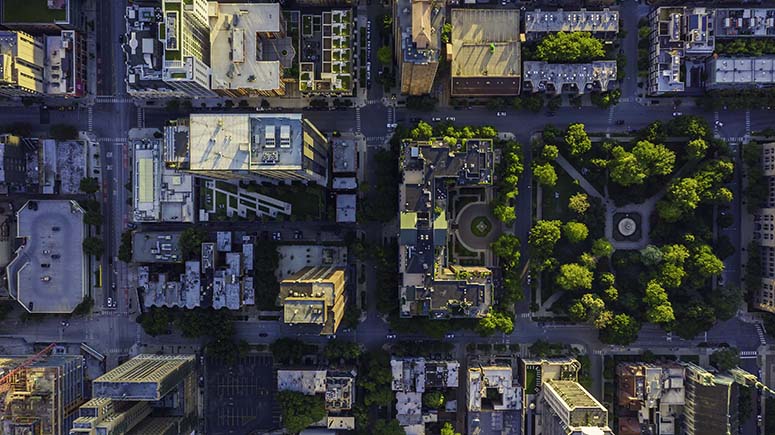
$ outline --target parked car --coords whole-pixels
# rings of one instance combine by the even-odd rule
[[[508,115],[507,114],[506,112],[497,112],[496,116],[500,117],[504,117]]]
[[[433,117],[432,120],[432,122],[440,122],[441,120],[441,118],[437,117]]]
[[[446,117],[446,121],[454,122],[456,120],[455,117],[453,117],[449,116],[451,117]]]

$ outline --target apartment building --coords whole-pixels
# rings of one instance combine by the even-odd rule
[[[216,95],[210,90],[210,49],[210,33],[207,0],[163,0],[162,6],[163,24],[163,30],[164,58],[162,66],[162,79],[172,87],[192,96],[204,97]]]
[[[494,159],[492,140],[468,139],[463,150],[457,151],[440,140],[433,140],[426,142],[405,142],[402,146],[401,172],[403,181],[399,188],[399,229],[400,316],[405,317],[421,316],[436,319],[446,319],[454,317],[473,318],[485,316],[492,302],[491,270],[485,266],[462,266],[456,263],[452,254],[447,249],[451,231],[449,222],[453,220],[453,204],[447,203],[451,193],[459,188],[487,190],[492,183]]]
[[[451,96],[504,96],[519,95],[520,91],[521,68],[520,35],[518,23],[520,23],[520,11],[515,9],[452,9],[451,16],[452,29],[451,50],[446,51],[451,59]]]
[[[59,35],[46,37],[45,93],[50,96],[75,97],[84,97],[87,92],[87,64],[88,54],[85,34],[72,30],[63,30]]]
[[[617,84],[617,68],[616,61],[596,61],[585,64],[552,64],[541,61],[524,61],[523,66],[523,78],[522,87],[524,91],[541,92],[552,94],[570,93],[579,95],[591,92],[604,92],[609,90]]]
[[[612,11],[608,8],[598,11],[589,11],[583,8],[579,10],[567,10],[547,11],[537,10],[524,12],[525,24],[525,35],[527,40],[536,41],[549,34],[559,32],[586,32],[597,38],[602,39],[610,43],[617,36],[620,24],[618,11]]]
[[[224,96],[237,97],[254,95],[275,96],[285,94],[284,69],[292,67],[296,51],[291,39],[286,33],[286,25],[279,3],[227,3],[209,2],[209,9],[210,45],[211,43],[210,62],[212,70],[212,90]]]
[[[733,377],[726,374],[713,374],[702,368],[693,364],[686,364],[684,423],[684,430],[687,435],[726,435],[732,433],[736,433],[739,421],[738,408],[739,386]]]
[[[496,435],[517,435],[521,433],[522,427],[522,402],[523,388],[519,383],[510,365],[479,365],[469,368],[467,374],[467,388],[466,392],[467,408],[467,421],[468,433],[478,433]]]
[[[706,64],[706,72],[707,78],[705,85],[707,89],[726,88],[751,87],[762,87],[775,85],[775,56],[757,57],[742,57],[714,56],[709,58]]]
[[[458,388],[459,384],[459,372],[460,364],[456,361],[444,361],[428,360],[422,357],[409,357],[401,358],[393,357],[390,362],[392,379],[391,388],[395,393],[396,401],[397,420],[408,434],[425,434],[425,424],[429,422],[437,422],[439,418],[439,410],[423,407],[423,394],[433,391],[445,391]],[[452,413],[458,410],[453,408]]]
[[[151,434],[182,435],[191,433],[197,425],[199,404],[199,392],[196,379],[196,362],[194,355],[155,355],[141,354],[92,381],[92,399],[81,406],[79,410],[79,416],[74,422],[69,435],[96,435],[108,433],[113,435],[136,434]]]
[[[618,423],[617,435],[663,434],[679,433],[685,404],[685,368],[677,363],[666,362],[653,364],[639,363],[621,363],[616,368],[617,386],[616,398]]]
[[[77,409],[85,400],[84,381],[85,361],[81,355],[48,355],[42,357],[15,373],[9,381],[9,388],[3,389],[0,395],[0,433],[11,434],[63,435],[67,435],[77,414]],[[27,361],[32,356],[1,356],[0,361],[0,368],[5,375]]]
[[[343,317],[347,301],[345,290],[345,272],[343,268],[335,266],[319,266],[304,268],[280,282],[279,305],[283,306],[283,320],[286,324],[299,325],[308,325],[320,328],[320,335],[331,335],[335,334]]]
[[[38,96],[46,93],[45,67],[46,61],[46,54],[45,39],[41,37],[36,37],[21,31],[0,31],[0,95],[11,97]]]
[[[430,93],[438,69],[442,43],[441,38],[445,17],[444,8],[433,7],[431,0],[400,0],[393,3],[395,57],[398,61],[400,76],[401,92],[410,95],[421,95]]]
[[[188,156],[185,169],[196,175],[224,179],[259,179],[263,177],[274,179],[310,181],[326,186],[328,178],[329,146],[326,137],[309,121],[297,113],[281,114],[258,114],[236,113],[220,114],[191,114],[189,121],[189,137]]]
[[[302,48],[299,54],[299,91],[306,95],[351,95],[353,88],[353,39],[352,34],[354,27],[352,9],[334,9],[324,11],[318,14],[311,14],[305,13],[301,15],[300,43]]]
[[[584,435],[592,433],[603,435],[614,435],[613,431],[608,427],[608,410],[576,381],[550,380],[543,385],[542,392],[541,434],[546,435]]]
[[[755,293],[753,303],[754,307],[768,312],[775,313],[775,142],[762,144],[762,162],[765,179],[769,187],[769,194],[764,208],[758,210],[754,216],[754,240],[758,240],[761,256],[762,279],[761,288]]]

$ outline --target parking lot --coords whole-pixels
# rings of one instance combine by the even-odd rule
[[[205,406],[207,433],[215,435],[222,434],[249,434],[261,432],[277,427],[279,423],[279,410],[275,405],[276,380],[272,368],[272,358],[270,354],[252,354],[241,358],[234,364],[230,365],[214,358],[208,358],[206,370],[207,376],[206,394],[207,402]]]

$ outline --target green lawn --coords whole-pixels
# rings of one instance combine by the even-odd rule
[[[250,184],[244,187],[246,190],[269,196],[284,201],[289,202],[292,206],[291,216],[299,220],[319,220],[323,219],[324,205],[324,199],[325,195],[322,187],[315,184],[304,185],[302,184],[265,186],[263,185]]]
[[[217,191],[216,192],[216,200],[215,202],[216,206],[215,211],[217,212],[221,210],[225,210],[228,200],[227,195],[224,193]]]
[[[542,220],[548,220],[559,219],[564,222],[574,219],[575,215],[568,208],[568,203],[570,196],[583,191],[581,187],[575,184],[573,179],[561,168],[556,168],[556,172],[558,177],[556,185],[553,187],[542,186]]]
[[[528,368],[526,371],[526,375],[525,390],[526,394],[535,394],[537,385],[537,370],[534,368]]]
[[[5,0],[4,5],[4,21],[12,23],[33,23],[38,22],[45,23],[65,20],[68,12],[64,9],[59,10],[55,9],[49,9],[47,5],[47,0]]]

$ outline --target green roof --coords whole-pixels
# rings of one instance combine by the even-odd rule
[[[433,226],[434,230],[446,230],[448,227],[448,222],[446,216],[446,212],[442,211],[434,220]]]
[[[63,21],[67,19],[67,8],[70,4],[66,2],[65,9],[49,9],[47,0],[5,0],[3,4],[3,18],[6,23],[53,23],[59,21]]]
[[[405,212],[400,214],[400,229],[415,229],[417,222],[417,212]]]

